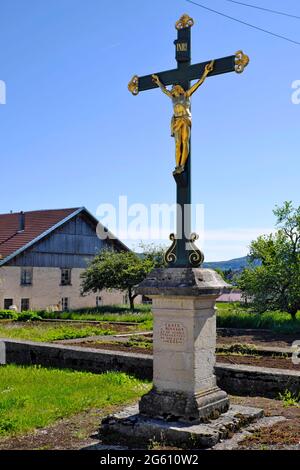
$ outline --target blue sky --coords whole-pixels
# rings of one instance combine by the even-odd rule
[[[193,202],[204,204],[206,239],[204,247],[207,260],[222,260],[246,254],[250,240],[274,227],[273,206],[289,199],[299,205],[299,127],[300,105],[292,104],[292,82],[300,80],[299,47],[209,13],[183,0],[122,1],[84,0],[0,0],[0,79],[6,82],[8,103],[0,106],[1,212],[52,208],[86,206],[94,215],[100,203],[117,204],[119,195],[127,195],[129,204],[173,203],[175,199],[175,184],[171,175],[174,165],[174,141],[170,137],[169,127],[172,111],[170,102],[157,89],[134,97],[127,91],[127,83],[134,74],[142,75],[175,67],[173,40],[177,37],[174,22],[186,11],[196,20],[193,29],[193,63],[230,55],[242,48],[251,57],[251,63],[243,75],[230,74],[209,79],[193,98]],[[202,4],[300,41],[299,21],[252,10],[220,0],[202,0]],[[300,15],[300,6],[297,0],[282,1],[278,0],[248,0],[257,5],[283,10]]]

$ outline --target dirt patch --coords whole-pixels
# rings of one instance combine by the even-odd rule
[[[259,408],[263,408],[266,416],[284,416],[287,420],[276,424],[271,427],[267,427],[256,431],[250,436],[246,438],[238,445],[241,450],[256,450],[279,449],[295,448],[299,449],[300,437],[300,407],[284,407],[281,401],[259,397],[231,397],[231,402],[235,404],[250,406],[254,406]]]
[[[99,425],[100,412],[93,410],[75,416],[69,419],[64,419],[49,427],[42,429],[38,429],[34,432],[20,437],[12,437],[5,439],[0,439],[0,450],[51,450],[74,449],[78,449],[82,447],[82,443],[90,444],[91,440],[90,436],[94,433]]]
[[[113,322],[111,323],[99,323],[99,327],[103,327],[105,329],[113,330],[118,334],[127,333],[131,333],[137,331],[138,331],[138,325],[130,325],[118,324],[114,324]]]
[[[46,428],[40,429],[20,437],[0,438],[0,450],[75,450],[90,446],[95,443],[95,439],[99,428],[100,421],[108,412],[103,413],[103,411],[94,409],[76,415],[70,418],[63,419]],[[121,409],[117,407],[111,410]]]
[[[85,347],[97,349],[116,351],[144,354],[152,355],[153,354],[153,350],[139,347],[135,347],[127,346],[125,344],[117,342],[111,343],[104,343],[97,342],[93,343],[80,343],[74,344],[74,346]],[[71,345],[70,343],[67,345]]]
[[[251,332],[247,332],[247,330],[221,329],[217,329],[217,342],[221,344],[228,344],[228,345],[236,343],[247,344],[254,344],[258,346],[283,347],[291,347],[295,340],[300,339],[297,335],[278,333],[270,331],[251,330]]]
[[[300,440],[300,418],[296,419],[292,419],[288,421],[277,424],[269,428],[263,428],[256,431],[250,436],[240,443],[239,447],[247,450],[252,449],[261,449],[265,446],[270,447],[276,446],[277,449],[281,447],[286,449],[286,446],[299,446]]]
[[[146,347],[132,346],[130,340],[129,342],[123,341],[114,341],[110,342],[102,341],[82,341],[74,343],[70,342],[69,341],[68,346],[74,346],[78,347],[98,349],[103,350],[107,350],[124,352],[144,354],[151,355],[153,354],[153,349],[152,345]]]
[[[223,355],[219,354],[221,355],[217,355],[217,362],[220,363],[240,365],[242,364],[252,366],[259,367],[274,368],[288,370],[300,371],[300,365],[296,365],[292,362],[291,358],[285,359],[287,358],[275,357],[250,356],[228,355]]]

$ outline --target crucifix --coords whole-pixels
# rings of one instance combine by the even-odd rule
[[[204,262],[204,255],[195,245],[198,235],[191,232],[191,126],[192,122],[190,98],[205,81],[207,77],[233,72],[242,73],[249,62],[249,57],[240,50],[234,55],[206,62],[191,65],[191,28],[194,24],[194,20],[185,13],[176,23],[176,28],[178,33],[177,38],[174,42],[176,51],[177,69],[170,70],[141,77],[135,75],[129,83],[128,88],[133,95],[137,95],[140,91],[144,91],[159,87],[163,93],[172,100],[174,114],[171,123],[171,133],[175,140],[176,165],[173,174],[177,187],[177,233],[169,235],[172,244],[165,254],[165,259],[169,267],[198,267]],[[198,80],[195,84],[191,85],[192,80]],[[172,85],[171,90],[166,87]]]

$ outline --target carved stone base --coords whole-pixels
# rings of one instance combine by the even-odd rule
[[[143,396],[139,403],[139,410],[141,415],[153,418],[191,423],[192,422],[206,422],[211,419],[215,419],[221,414],[226,412],[229,408],[230,403],[226,393],[217,387],[194,394],[180,392],[166,391],[160,392],[154,388],[147,394]]]
[[[188,268],[155,269],[140,285],[138,289],[139,294],[147,295],[153,300],[152,309],[154,318],[153,341],[153,390],[142,398],[140,405],[140,413],[146,417],[188,422],[202,422],[214,418],[227,411],[230,403],[226,393],[217,387],[214,371],[216,360],[215,354],[216,342],[216,314],[215,303],[216,299],[227,285],[215,271],[206,269]]]
[[[106,417],[102,422],[99,434],[103,444],[111,444],[132,445],[136,449],[137,445],[145,446],[148,442],[154,441],[160,443],[164,446],[169,445],[187,449],[212,448],[221,440],[226,439],[243,427],[262,418],[264,414],[262,409],[233,405],[229,410],[217,418],[206,423],[184,423],[177,421],[169,421],[151,418],[138,414],[138,410],[137,406],[132,406],[127,408],[116,414]]]

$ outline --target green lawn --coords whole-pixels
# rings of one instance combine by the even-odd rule
[[[300,312],[298,312],[297,320],[293,321],[288,313],[282,312],[267,312],[262,314],[258,314],[238,303],[217,303],[217,327],[247,328],[262,329],[270,329],[278,332],[295,333],[300,333]],[[128,306],[115,305],[113,306],[105,306],[90,310],[89,309],[80,311],[63,313],[58,315],[62,318],[77,320],[81,320],[116,321],[133,322],[137,323],[140,330],[149,331],[153,329],[153,317],[151,311],[151,305],[137,305],[135,312],[131,312]]]
[[[111,335],[115,333],[115,330],[97,326],[71,325],[53,325],[50,323],[41,323],[29,322],[23,325],[19,325],[16,321],[16,323],[7,323],[0,324],[0,338],[4,338],[21,339],[30,341],[47,342],[58,340],[81,338],[91,336]]]
[[[41,317],[45,319],[57,319],[55,318],[73,320],[89,320],[100,321],[137,323],[141,329],[145,330],[150,329],[151,331],[153,324],[153,317],[151,311],[151,305],[142,305],[136,306],[135,310],[132,312],[128,306],[124,305],[113,305],[111,306],[104,306],[92,309],[84,309],[75,311],[58,313],[38,312]]]
[[[239,305],[239,303],[231,303],[227,304],[217,303],[217,326],[220,327],[246,328],[261,329],[269,329],[283,333],[300,333],[300,311],[297,315],[297,318],[294,322],[288,313],[276,311],[274,312],[267,312],[259,314],[252,311],[248,308]]]
[[[270,329],[278,332],[287,333],[300,333],[300,311],[295,322],[288,313],[282,312],[266,312],[262,314],[258,314],[238,303],[217,303],[217,327],[223,327],[265,329]],[[123,305],[113,305],[100,307],[96,309],[84,309],[79,311],[63,312],[64,313],[33,312],[36,316],[46,319],[91,320],[98,321],[134,323],[137,324],[135,330],[146,331],[151,331],[153,328],[153,316],[151,312],[151,306],[147,305],[143,305],[137,306],[134,312],[131,312],[128,306]],[[54,326],[47,323],[42,327],[34,322],[28,322],[28,326],[18,326],[16,321],[14,328],[8,330],[4,323],[0,324],[0,337],[18,338],[36,341],[50,341],[64,339],[70,339],[96,335],[113,334],[113,331],[105,329],[104,323],[102,327],[67,325]]]
[[[152,320],[151,306],[147,305],[137,305],[133,312],[127,305],[110,305],[96,308],[84,309],[74,311],[66,312],[33,311],[18,313],[7,310],[0,310],[0,320],[23,321],[38,321],[44,319],[80,320],[99,321],[136,323],[139,330],[151,330],[153,325]]]
[[[74,372],[66,370],[49,369],[38,367],[23,367],[11,365],[7,366],[0,366],[0,438],[25,433],[34,429],[45,427],[59,419],[93,408],[97,408],[109,413],[113,406],[128,403],[137,399],[150,389],[150,384],[129,376],[123,373],[115,373],[111,372],[99,375],[85,372]]]

